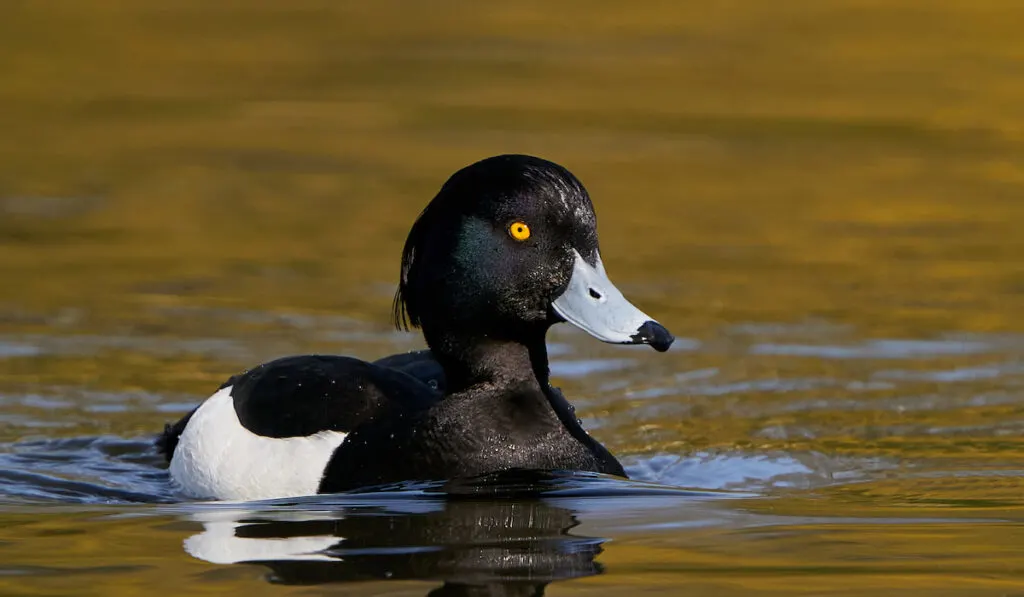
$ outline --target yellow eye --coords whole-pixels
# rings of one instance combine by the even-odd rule
[[[510,235],[515,239],[519,241],[525,241],[530,237],[531,233],[528,225],[520,221],[516,221],[510,225],[509,230]]]

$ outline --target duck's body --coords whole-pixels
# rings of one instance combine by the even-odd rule
[[[371,364],[351,357],[315,355],[287,357],[269,362],[232,378],[193,412],[165,431],[160,444],[170,458],[171,473],[181,489],[190,496],[242,500],[327,493],[412,479],[439,479],[474,476],[507,469],[584,470],[625,476],[620,463],[584,430],[571,405],[557,389],[527,381],[510,386],[472,389],[442,398],[443,375],[428,351],[393,356]]]
[[[396,414],[426,411],[441,395],[425,380],[420,380],[399,369],[348,357],[310,355],[280,358],[233,377],[187,417],[164,432],[161,445],[170,457],[170,472],[182,490],[190,496],[241,500],[316,494],[319,490],[328,463],[352,431],[364,424]]]
[[[275,360],[232,378],[194,412],[166,430],[159,443],[170,461],[170,474],[185,493],[197,497],[244,500],[332,492],[408,480],[449,479],[513,469],[576,470],[625,475],[619,462],[582,428],[566,398],[550,385],[544,336],[551,324],[567,320],[607,342],[646,343],[664,351],[673,340],[666,330],[628,303],[607,279],[598,252],[593,210],[583,186],[562,167],[529,156],[499,156],[467,167],[452,177],[417,221],[406,244],[395,315],[423,328],[430,351],[392,356],[373,363],[341,356],[298,356]]]

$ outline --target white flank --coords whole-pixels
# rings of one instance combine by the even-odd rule
[[[204,402],[192,416],[180,438],[170,464],[170,474],[183,493],[191,497],[242,501],[316,494],[324,471],[334,451],[344,441],[346,433],[325,430],[307,437],[274,438],[257,435],[242,426],[236,414],[230,386],[220,390]]]

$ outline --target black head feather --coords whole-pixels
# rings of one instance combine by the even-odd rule
[[[447,329],[460,324],[483,332],[482,327],[506,325],[545,317],[553,288],[568,279],[572,246],[585,255],[597,255],[596,221],[590,199],[581,183],[565,168],[547,160],[525,155],[500,155],[471,164],[451,176],[412,226],[403,250],[399,283],[392,307],[396,328],[425,327],[424,317],[438,318]],[[521,217],[531,222],[537,233],[530,243],[518,245],[507,237],[508,219]]]

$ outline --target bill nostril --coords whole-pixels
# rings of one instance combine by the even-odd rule
[[[603,297],[601,293],[592,287],[589,288],[589,293],[592,298],[599,300]]]

